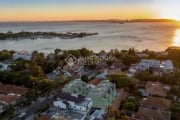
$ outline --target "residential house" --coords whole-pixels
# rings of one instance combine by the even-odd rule
[[[150,59],[152,60],[146,59],[142,59],[138,65],[138,70],[144,70],[148,69],[153,68],[155,69],[160,67],[160,61],[158,60]]]
[[[60,93],[59,93],[56,101],[53,102],[54,107],[57,108],[58,108],[56,112],[54,113],[56,114],[52,114],[51,118],[53,119],[64,118],[70,120],[85,120],[86,117],[90,110],[92,106],[93,102],[91,99],[91,98],[86,97],[80,94],[66,93],[62,93],[64,92]]]
[[[137,120],[170,120],[171,118],[171,112],[167,111],[164,111],[152,109],[141,107],[140,107],[135,117],[136,119]]]
[[[82,94],[92,99],[93,101],[93,107],[101,108],[105,108],[109,106],[116,97],[116,88],[115,84],[112,83],[107,80],[103,80],[96,86],[88,84],[84,82],[79,79],[75,79],[77,80],[72,81],[65,85],[64,89],[63,87],[63,92],[72,93],[77,93]]]
[[[153,97],[149,96],[149,97],[142,99],[140,103],[141,107],[144,107],[154,109],[168,111],[170,108],[172,104],[172,101],[168,99],[156,97]]]
[[[100,80],[106,79],[107,75],[108,75],[108,71],[106,70],[104,70],[104,71],[96,76],[97,79],[102,79]]]
[[[80,94],[66,93],[61,93],[57,95],[59,96],[58,97],[57,100],[53,102],[53,104],[55,107],[59,107],[63,109],[79,110],[83,112],[87,112],[85,113],[89,112],[90,108],[92,107],[93,101],[92,102],[91,98],[88,98]]]
[[[32,59],[32,53],[25,51],[20,51],[22,52],[17,52],[13,54],[13,59],[16,60],[17,59],[30,60]]]
[[[168,99],[161,98],[155,97],[149,97],[142,99],[140,103],[140,107],[136,115],[134,116],[139,120],[170,120],[171,118],[171,112],[169,111],[172,104],[172,101]]]
[[[0,83],[0,102],[7,105],[11,105],[9,104],[13,105],[17,103],[28,90],[27,88],[13,85],[9,85]]]
[[[104,109],[99,109],[95,110],[92,114],[89,115],[89,120],[104,120],[105,114],[106,114],[106,110]]]
[[[146,90],[147,93],[152,96],[152,95],[156,95],[162,97],[163,97],[167,96],[167,92],[170,90],[170,86],[169,85],[165,85],[159,82],[154,82],[148,81],[145,86]]]
[[[62,75],[66,76],[67,77],[71,77],[72,75],[68,72],[59,68],[56,68],[56,69],[52,71],[52,72],[47,74],[47,77],[52,80],[56,80]]]
[[[0,103],[2,103],[8,105],[14,105],[20,100],[21,96],[11,95],[6,95],[0,94]]]
[[[138,65],[137,70],[143,71],[146,70],[151,69],[164,73],[162,74],[166,74],[172,72],[173,72],[174,68],[173,64],[171,60],[165,60],[161,61],[152,59],[142,59],[140,63]]]
[[[0,71],[2,71],[11,70],[10,66],[14,63],[12,62],[2,61],[4,62],[0,62]]]
[[[128,71],[126,75],[129,77],[133,77],[137,71],[137,65],[131,65],[131,66]]]
[[[102,108],[107,108],[110,104],[111,106],[111,104],[116,97],[116,88],[115,84],[112,83],[107,80],[104,80],[100,82],[97,86],[97,87],[90,89],[90,90],[87,95],[88,97],[92,98],[93,102],[93,107]]]
[[[80,94],[87,95],[87,94],[89,90],[88,84],[87,84],[79,79],[75,79],[77,80],[74,80],[65,85],[62,91],[64,92],[71,93],[75,93]]]

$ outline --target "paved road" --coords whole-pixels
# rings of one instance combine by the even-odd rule
[[[48,104],[50,104],[56,99],[62,88],[61,86],[58,90],[54,90],[51,92],[51,96],[52,95],[54,96],[51,98],[46,98],[45,100],[41,101],[42,102],[37,101],[30,106],[24,109],[23,111],[19,112],[19,113],[18,115],[22,114],[20,113],[22,112],[26,113],[26,114],[23,119],[19,118],[18,116],[16,117],[11,120],[26,120],[26,118],[27,118],[37,113],[38,113],[38,111],[41,107],[42,106]],[[97,74],[97,70],[93,70],[89,71],[85,73],[88,77],[92,77],[96,75]]]
[[[24,113],[25,111],[26,114],[23,119],[19,118],[18,116],[11,120],[24,120],[30,116],[36,114],[41,107],[42,106],[47,104],[51,104],[56,98],[58,94],[60,91],[61,90],[57,90],[52,92],[53,97],[49,98],[47,98],[42,101],[41,102],[37,101],[26,109],[25,109]]]

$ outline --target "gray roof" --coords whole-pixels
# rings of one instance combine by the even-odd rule
[[[76,103],[80,103],[84,101],[85,101],[85,96],[81,95],[82,94],[77,94],[73,95],[69,93],[61,92],[63,93],[59,93],[58,95],[58,99],[59,98],[66,101],[72,101]]]

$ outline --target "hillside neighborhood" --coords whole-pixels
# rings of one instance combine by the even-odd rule
[[[74,50],[63,50],[57,49],[52,53],[47,54],[36,51],[0,51],[0,120],[72,120],[180,120],[180,49],[171,47],[164,51],[157,52],[146,50],[140,52],[131,47],[129,50],[119,50],[115,49],[108,52],[102,51],[95,53],[92,51],[85,48]]]

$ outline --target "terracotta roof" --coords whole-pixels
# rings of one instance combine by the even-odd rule
[[[45,115],[41,116],[40,116],[35,120],[51,120],[51,118],[49,116]]]
[[[129,93],[125,91],[123,90],[125,89],[118,89],[116,90],[117,94],[116,98],[111,105],[111,106],[114,110],[118,110],[122,102],[123,101],[128,97]]]
[[[88,84],[91,84],[96,86],[102,81],[99,79],[93,79],[89,81]]]
[[[24,95],[28,90],[29,89],[21,86],[17,86],[13,85],[5,84],[0,83],[0,93],[5,94],[11,94],[11,93],[20,95]]]
[[[140,106],[145,106],[151,108],[158,108],[166,110],[170,109],[172,102],[171,100],[162,98],[154,97],[148,97],[148,98],[141,100],[140,104],[142,105]]]
[[[163,111],[151,109],[142,107],[140,107],[138,111],[138,112],[135,117],[141,120],[170,120],[171,116],[171,112],[167,111]]]
[[[22,97],[19,96],[14,95],[16,96],[13,95],[6,95],[0,94],[0,102],[6,103],[7,104],[11,104],[15,101],[16,101]]]
[[[147,92],[150,94],[154,95],[163,96],[167,96],[167,91],[164,87],[166,86],[159,82],[154,82],[148,81],[145,87]]]

